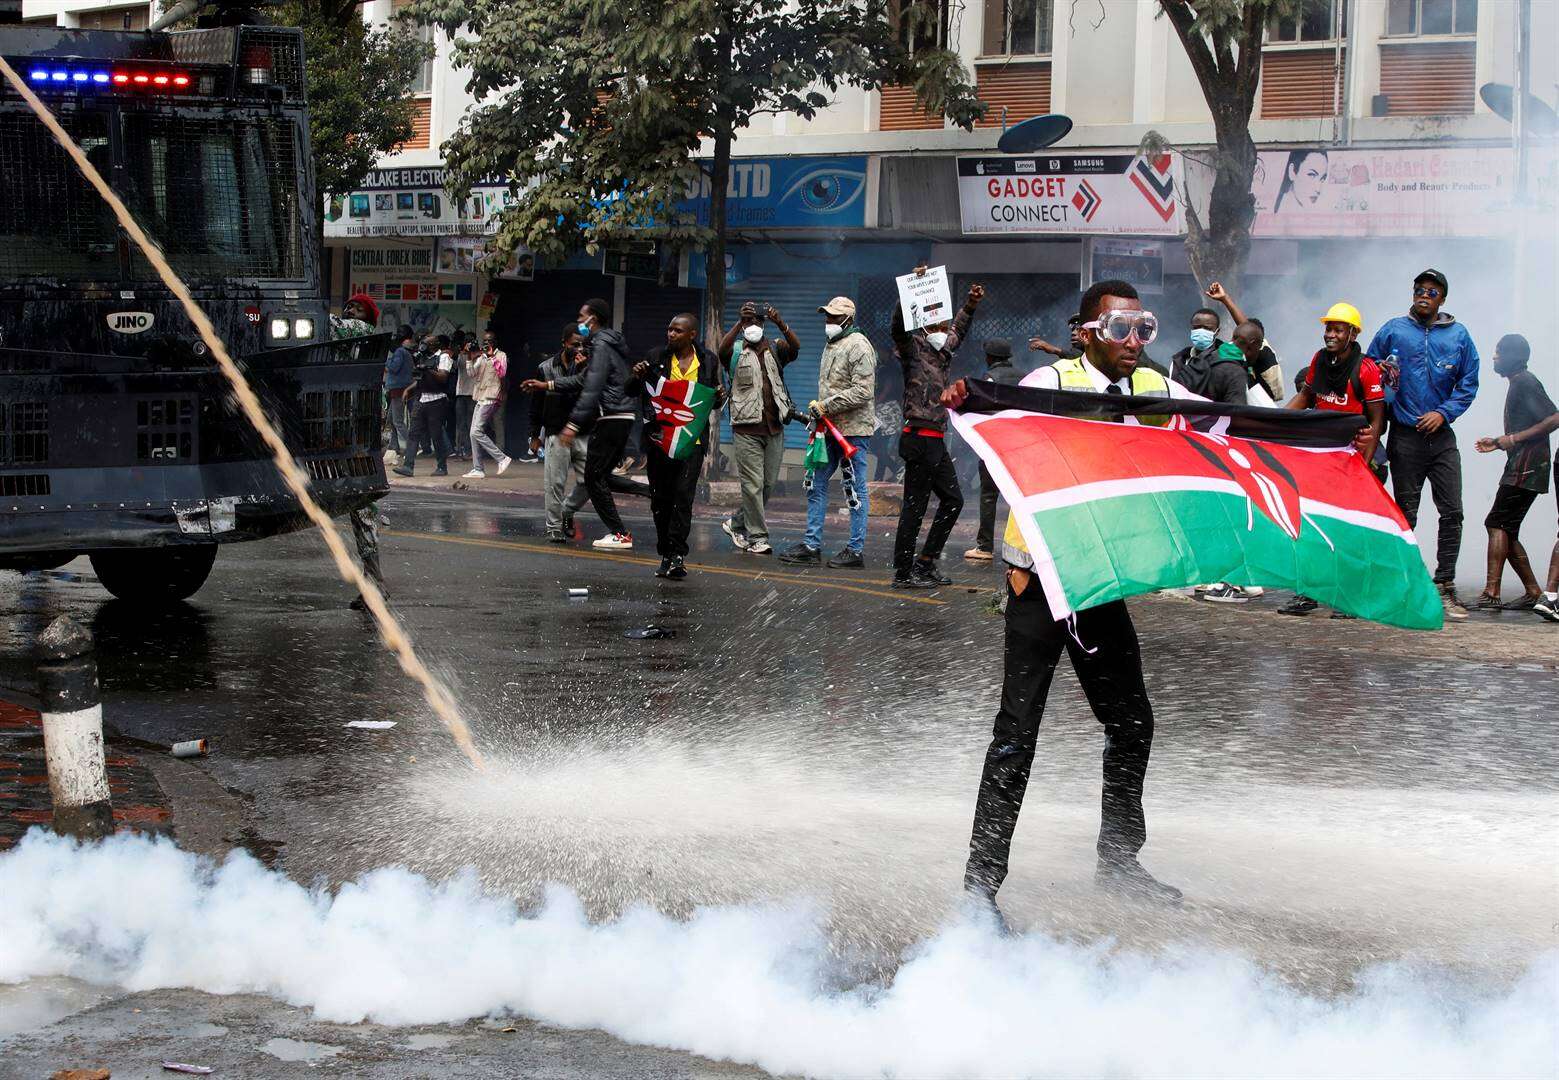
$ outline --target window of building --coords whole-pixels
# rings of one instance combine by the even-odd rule
[[[949,9],[955,6],[961,10],[961,0],[933,0],[929,2],[910,3],[906,0],[890,0],[889,7],[891,25],[895,27],[899,36],[911,53],[949,47],[951,21],[955,12]]]
[[[984,18],[983,53],[992,56],[1029,55],[1048,55],[1052,52],[1054,0],[984,0]]]
[[[1338,39],[1339,16],[1345,20],[1346,0],[1306,0],[1297,13],[1273,19],[1268,29],[1267,40],[1269,44],[1279,44],[1334,41]],[[1346,37],[1346,27],[1344,23],[1341,36]]]
[[[431,95],[434,56],[430,53],[428,58],[424,61],[411,89],[412,95]],[[408,21],[407,25],[417,39],[430,45],[434,42],[434,28],[429,25],[416,25]],[[411,0],[395,0],[391,18],[402,18],[406,8],[410,5]]]
[[[1478,0],[1389,0],[1387,24],[1387,33],[1392,36],[1469,35],[1476,34]]]

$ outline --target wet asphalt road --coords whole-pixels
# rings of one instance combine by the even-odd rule
[[[52,575],[6,576],[0,670],[16,680],[28,638],[61,611],[88,622],[98,635],[107,717],[117,732],[151,745],[208,737],[210,759],[158,765],[187,845],[214,851],[238,843],[299,881],[338,880],[396,861],[435,875],[474,865],[486,883],[530,903],[547,880],[572,885],[593,914],[608,915],[639,899],[678,913],[696,904],[808,894],[827,904],[835,933],[871,968],[938,924],[955,898],[974,787],[999,688],[999,619],[987,608],[996,573],[950,561],[956,587],[908,596],[888,588],[886,521],[874,520],[866,571],[798,570],[730,551],[711,518],[696,522],[691,577],[681,584],[654,579],[649,523],[638,524],[642,549],[622,556],[544,543],[536,509],[457,496],[393,494],[383,552],[393,602],[426,659],[454,688],[493,767],[478,779],[462,764],[329,565],[315,536],[225,549],[205,590],[176,612],[152,613],[107,600],[83,560]],[[1159,727],[1148,791],[1149,867],[1185,888],[1193,903],[1175,919],[1123,917],[1088,889],[1100,736],[1063,661],[1003,902],[1019,923],[1146,944],[1189,939],[1243,949],[1298,982],[1338,988],[1367,961],[1422,956],[1496,980],[1555,943],[1555,687],[1559,636],[1529,616],[1496,616],[1430,635],[1274,614],[1277,597],[1237,610],[1156,597],[1133,604]],[[290,1075],[307,1069],[254,1049],[277,1034],[362,1045],[362,1075],[481,1075],[497,1061],[522,1071],[539,1038],[560,1040],[556,1074],[726,1075],[691,1057],[526,1027],[502,1049],[469,1024],[455,1044],[409,1049],[367,1028],[320,1034],[303,1013],[267,1003],[164,992],[181,1018],[209,1006],[241,1040],[224,1051],[244,1075]],[[56,1063],[62,1045],[142,1047],[163,1036],[129,1007],[161,1008],[155,994],[120,999],[7,1045],[10,1062]],[[654,623],[677,633],[667,640],[628,640],[623,632]],[[395,720],[391,731],[348,730],[352,720]]]

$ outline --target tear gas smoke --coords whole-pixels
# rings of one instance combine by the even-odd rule
[[[133,991],[170,987],[271,995],[336,1022],[441,1023],[508,1011],[567,1028],[599,1028],[626,1040],[754,1064],[776,1073],[836,1076],[1110,1075],[1278,1076],[1536,1076],[1552,1074],[1559,1007],[1559,954],[1545,954],[1509,986],[1471,990],[1441,970],[1394,966],[1365,971],[1349,991],[1327,998],[1297,992],[1244,958],[1221,951],[1181,950],[1156,955],[1067,943],[1034,933],[1009,942],[970,922],[953,924],[907,952],[890,979],[840,989],[832,976],[839,966],[814,915],[798,905],[707,908],[680,922],[641,907],[606,925],[591,925],[570,893],[554,889],[538,911],[522,914],[508,901],[484,893],[469,874],[438,885],[400,869],[378,870],[332,894],[306,890],[239,853],[216,867],[159,840],[122,836],[86,848],[36,830],[0,861],[0,981],[63,975]]]

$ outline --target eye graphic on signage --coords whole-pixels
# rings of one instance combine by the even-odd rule
[[[806,212],[817,214],[833,214],[848,208],[863,197],[865,186],[865,172],[824,166],[812,169],[795,179],[781,198],[781,205],[798,201]]]

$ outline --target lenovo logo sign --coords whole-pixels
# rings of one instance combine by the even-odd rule
[[[116,333],[129,334],[138,334],[150,330],[154,324],[155,318],[151,312],[117,312],[108,314],[106,318],[108,327]]]

